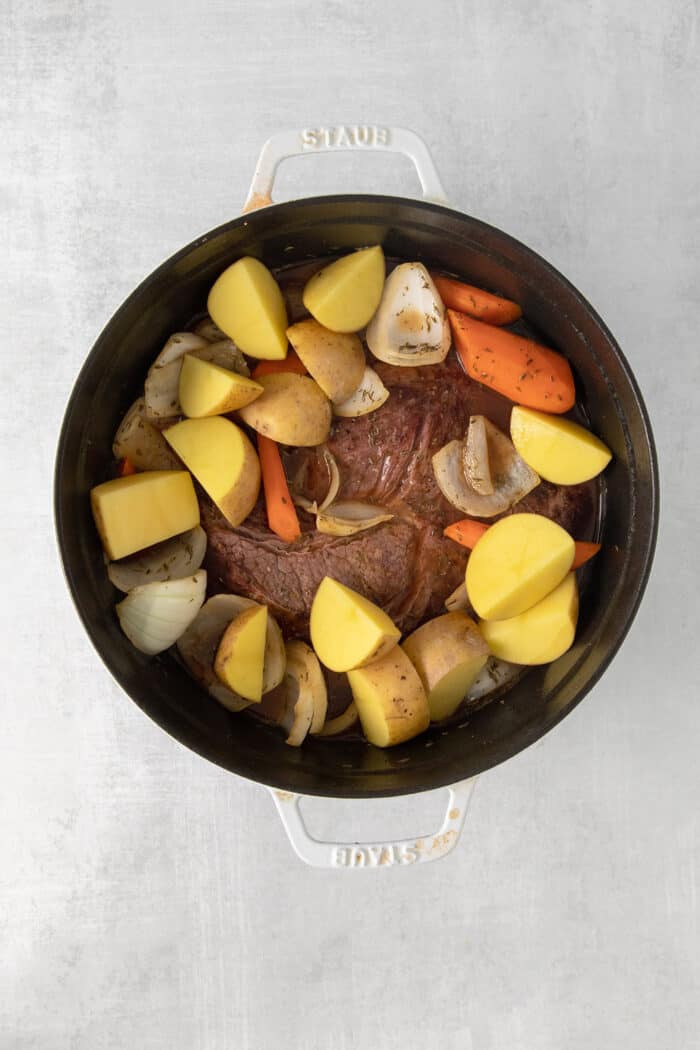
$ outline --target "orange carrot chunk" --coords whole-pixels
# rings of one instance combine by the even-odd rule
[[[290,493],[277,443],[268,437],[258,434],[257,443],[269,528],[286,542],[294,542],[301,534],[298,518]]]
[[[127,457],[123,457],[118,463],[117,472],[118,476],[123,477],[132,475],[136,473],[136,468],[132,461]]]
[[[472,549],[487,530],[489,526],[483,523],[467,518],[450,525],[444,529],[444,535],[465,547]]]
[[[278,373],[292,372],[302,375],[306,374],[307,370],[298,357],[293,351],[289,351],[284,359],[278,360],[265,360],[260,362],[254,369],[250,377],[255,380],[263,376]]]
[[[446,527],[443,531],[444,535],[471,550],[490,526],[486,524],[469,518],[465,518]],[[571,566],[572,570],[579,568],[599,552],[602,544],[576,540],[574,558]]]
[[[455,347],[468,375],[518,404],[546,412],[560,414],[569,411],[575,404],[575,389],[573,377],[568,361],[560,354],[531,340],[474,319],[456,311],[448,310]]]
[[[574,560],[571,567],[573,569],[577,569],[587,562],[599,552],[602,544],[590,542],[578,541],[575,544],[575,549]]]
[[[522,310],[518,304],[474,286],[431,272],[432,279],[446,307],[462,312],[490,324],[498,326],[511,324],[522,316]]]

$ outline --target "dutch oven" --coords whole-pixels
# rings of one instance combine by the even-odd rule
[[[149,275],[114,314],[87,357],[68,402],[59,442],[55,472],[55,512],[58,541],[68,585],[84,627],[103,661],[127,695],[166,731],[188,747],[231,772],[270,787],[295,849],[306,862],[323,866],[386,866],[433,859],[448,853],[458,839],[474,777],[521,751],[553,728],[593,688],[623,642],[641,600],[652,562],[658,515],[657,465],[650,423],[630,366],[604,322],[576,288],[535,252],[502,231],[448,207],[433,161],[422,139],[406,129],[360,126],[286,132],[271,138],[263,148],[244,213],[187,245]],[[447,731],[438,727],[399,747],[384,751],[359,741],[333,742],[309,738],[302,748],[287,747],[275,728],[228,712],[199,687],[171,655],[145,658],[124,637],[112,612],[115,597],[105,571],[101,545],[91,517],[89,490],[109,475],[112,436],[164,340],[203,308],[209,289],[221,271],[243,254],[259,257],[269,268],[329,256],[379,242],[388,256],[420,261],[518,301],[528,322],[571,360],[591,427],[614,452],[606,474],[600,515],[602,552],[597,556],[592,585],[584,592],[575,646],[553,664],[534,668],[509,691],[506,702],[490,704]],[[431,837],[366,845],[316,842],[308,835],[297,804],[302,795],[361,798],[409,794],[443,787],[450,789],[444,825]],[[423,200],[364,194],[325,196],[272,204],[271,191],[278,163],[287,156],[342,149],[401,152],[413,160],[424,192]]]

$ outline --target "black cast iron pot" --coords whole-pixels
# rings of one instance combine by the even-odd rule
[[[594,686],[622,643],[638,607],[650,571],[658,516],[657,466],[650,425],[637,384],[618,345],[594,309],[568,281],[538,255],[503,232],[433,201],[443,194],[422,140],[402,129],[364,128],[308,129],[276,137],[265,146],[249,198],[249,207],[267,203],[277,162],[292,153],[332,148],[395,149],[412,156],[430,200],[417,201],[386,196],[348,195],[304,199],[251,211],[196,240],[165,262],[138,287],[109,322],[86,359],[67,406],[55,465],[55,512],[59,546],[72,596],[93,645],[121,687],[154,721],[188,747],[230,771],[285,792],[342,797],[372,797],[418,792],[463,781],[511,757],[553,728]],[[231,714],[208,696],[168,654],[149,659],[135,650],[122,634],[112,610],[116,597],[106,575],[101,547],[90,513],[89,490],[107,476],[115,427],[141,387],[146,370],[170,333],[179,329],[205,304],[208,290],[222,270],[241,255],[254,255],[271,268],[374,244],[382,244],[386,254],[452,272],[521,303],[526,319],[572,362],[592,428],[615,453],[605,477],[600,554],[596,557],[592,583],[584,596],[575,646],[553,664],[534,669],[508,693],[507,703],[489,705],[446,734],[438,728],[402,746],[383,751],[359,742],[343,743],[309,739],[302,748],[287,747],[279,733],[251,719]],[[369,853],[362,862],[336,849],[331,863],[372,863]],[[384,864],[424,858],[395,851]]]

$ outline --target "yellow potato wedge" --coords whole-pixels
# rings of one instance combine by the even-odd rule
[[[240,613],[227,627],[220,641],[214,663],[215,673],[223,684],[235,693],[252,702],[260,702],[263,694],[263,675],[267,630],[267,606],[255,606]]]
[[[285,358],[287,351],[287,340],[285,332],[288,323],[284,300],[278,284],[271,273],[263,263],[253,257],[243,257],[224,271],[213,285],[208,298],[208,312],[215,325],[229,336],[244,353],[256,358],[277,360]]]
[[[401,646],[416,669],[426,692],[432,721],[439,721],[452,715],[466,696],[469,689],[486,663],[489,655],[489,649],[474,621],[465,612],[455,611],[437,617],[423,624],[404,640]]]
[[[422,682],[412,663],[401,647],[395,646],[389,653],[366,666],[348,671],[348,679],[364,732],[369,742],[379,747],[387,747],[396,745],[412,738],[425,730],[430,724],[430,710]]]
[[[361,341],[357,335],[350,333],[333,332],[313,319],[306,319],[287,328],[287,338],[311,376],[331,401],[344,402],[351,396],[361,382],[365,367],[365,357]]]
[[[246,518],[255,505],[260,487],[260,466],[256,451],[247,436],[236,424],[220,416],[197,419],[186,419],[163,431],[167,441],[197,479],[231,525],[236,526]]]
[[[199,525],[199,506],[190,474],[186,470],[173,471],[150,471],[119,478],[100,484],[91,490],[91,502],[94,519],[105,550],[111,560],[119,559]]]
[[[303,297],[304,306],[319,323],[336,332],[356,332],[366,326],[379,305],[384,285],[385,269],[384,253],[379,245],[354,252],[331,263],[311,277],[304,288]]]
[[[263,389],[263,394],[250,404],[239,410],[239,415],[244,422],[258,432],[282,444],[299,447],[315,446],[324,443],[329,436],[332,414],[329,400],[314,380],[308,377],[290,373],[277,373],[259,377],[259,382]]]
[[[512,618],[496,621],[483,621],[480,626],[482,633],[492,652],[499,659],[520,665],[536,665],[548,663],[555,660],[570,648],[575,636],[578,612],[578,593],[575,573],[569,573],[556,588],[528,610]]]
[[[594,478],[604,470],[612,457],[612,453],[602,441],[585,428],[570,420],[517,405],[512,410],[510,426],[511,439],[515,448],[524,461],[544,479],[556,484],[569,485],[581,483]]]
[[[396,645],[400,637],[399,631],[385,612],[365,597],[331,577],[325,577],[318,588],[312,604],[310,617],[310,632],[312,644],[320,661],[331,670],[341,672],[362,666],[380,658]]]
[[[499,620],[518,615],[537,603],[559,584],[570,569],[574,558],[575,546],[573,539],[563,528],[542,515],[523,513],[506,517],[494,523],[480,539],[469,556],[465,579],[468,596],[477,614],[484,620]]]
[[[208,361],[186,354],[182,364],[179,381],[179,401],[185,415],[191,418],[199,418],[219,415],[234,411],[250,403],[262,394],[263,390],[259,383]]]

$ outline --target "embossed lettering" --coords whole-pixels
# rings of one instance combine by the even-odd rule
[[[418,860],[419,854],[418,850],[415,847],[404,845],[400,848],[399,864],[410,864],[414,863]]]
[[[348,866],[349,862],[348,856],[349,852],[345,847],[338,847],[333,851],[332,858],[332,864],[335,866],[342,866],[344,867]]]
[[[390,139],[390,133],[388,128],[373,126],[350,126],[341,125],[333,127],[304,128],[301,133],[301,146],[303,150],[326,148],[370,148],[389,145]]]

